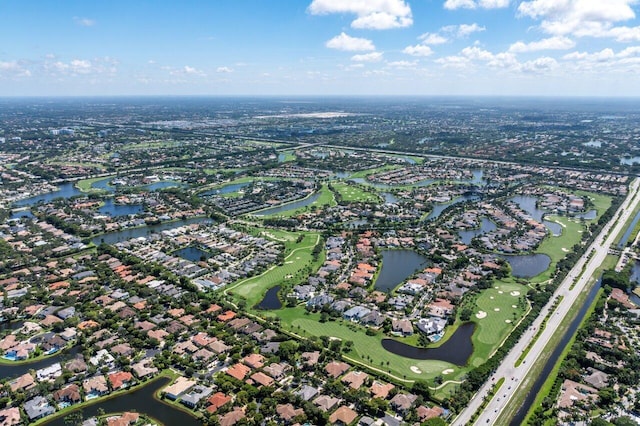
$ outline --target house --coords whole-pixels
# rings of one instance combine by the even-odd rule
[[[436,406],[428,408],[422,405],[416,409],[416,413],[421,422],[423,422],[432,418],[440,417],[444,415],[446,411],[442,407]]]
[[[243,364],[237,363],[227,369],[226,373],[232,377],[238,380],[244,380],[247,374],[251,373],[251,368]]]
[[[349,365],[343,362],[336,361],[332,361],[325,366],[325,370],[327,374],[333,378],[337,378],[346,372],[350,367]]]
[[[348,384],[351,388],[356,390],[360,389],[369,376],[365,373],[360,371],[351,371],[344,376],[341,380],[343,383]]]
[[[107,350],[101,348],[94,356],[89,359],[89,363],[99,368],[105,366],[109,367],[113,367],[115,359]]]
[[[343,317],[348,320],[353,321],[359,321],[371,312],[371,310],[363,306],[356,306],[349,309],[343,313]]]
[[[255,369],[262,368],[264,364],[265,358],[265,357],[259,354],[253,353],[243,358],[243,363],[248,366]]]
[[[25,402],[22,406],[26,414],[30,421],[33,421],[52,414],[56,411],[49,403],[45,397],[38,395],[32,399]]]
[[[138,422],[139,418],[139,413],[130,412],[126,412],[121,415],[107,418],[107,426],[127,426],[132,425]]]
[[[370,388],[370,392],[373,398],[387,399],[390,391],[396,387],[392,384],[388,383],[383,383],[377,380],[375,380],[372,384]]]
[[[25,375],[20,376],[13,380],[8,383],[12,392],[23,391],[27,391],[35,387],[35,381],[33,376],[28,373],[23,374]]]
[[[598,391],[596,388],[581,384],[566,378],[561,387],[561,394],[558,403],[558,408],[568,408],[573,406],[576,401],[580,401],[586,403],[598,401]]]
[[[438,317],[443,318],[448,317],[453,312],[454,306],[452,303],[447,300],[443,299],[437,299],[428,305],[429,315]]]
[[[75,384],[71,384],[53,393],[53,399],[58,403],[65,402],[63,403],[73,404],[81,402],[82,398],[81,399],[80,388]]]
[[[413,326],[410,320],[406,319],[392,319],[392,331],[403,336],[409,336],[413,334]]]
[[[361,323],[366,325],[370,325],[374,327],[380,327],[384,322],[385,318],[386,317],[379,312],[380,311],[374,310],[362,318]]]
[[[597,389],[601,389],[609,385],[609,375],[597,369],[588,366],[587,370],[590,374],[583,378],[584,381],[590,385],[591,385]]]
[[[83,382],[83,387],[85,395],[85,399],[87,400],[103,395],[107,394],[109,391],[108,387],[107,382],[104,376],[96,376],[91,378],[85,379]]]
[[[208,405],[206,409],[209,413],[214,413],[220,408],[231,401],[232,399],[231,397],[226,395],[221,392],[217,392],[206,401]]]
[[[318,394],[318,389],[308,385],[303,385],[300,389],[294,392],[294,394],[298,396],[305,401],[309,401],[310,400]]]
[[[184,377],[178,377],[174,383],[166,387],[163,392],[165,393],[167,398],[175,400],[194,386],[196,385],[196,382],[188,379]]]
[[[320,351],[315,351],[313,352],[305,352],[301,354],[301,357],[303,361],[304,359],[304,364],[309,367],[313,367],[314,366],[318,363],[320,355]]]
[[[408,394],[398,393],[391,399],[390,404],[393,409],[397,412],[401,414],[407,412],[412,406],[416,400],[418,396],[412,394]]]
[[[291,371],[291,366],[284,362],[279,363],[273,363],[263,369],[265,373],[266,373],[276,380],[281,380],[290,369]]]
[[[313,404],[317,406],[322,412],[327,412],[333,409],[341,400],[337,398],[331,396],[323,395],[319,395],[314,401],[313,399]]]
[[[294,409],[293,405],[289,403],[290,404],[278,404],[276,407],[276,412],[285,423],[290,423],[295,417],[304,415],[304,411],[302,408]]]
[[[153,366],[153,359],[144,359],[140,361],[131,365],[132,370],[138,378],[141,378],[152,375],[158,372],[157,368]]]
[[[67,363],[64,367],[65,369],[70,371],[74,373],[82,373],[86,372],[88,367],[87,366],[81,354],[75,358]]]
[[[108,379],[110,383],[113,390],[117,390],[125,388],[129,386],[133,380],[133,376],[130,372],[118,371],[120,372],[115,372],[108,375]]]
[[[193,408],[201,401],[209,396],[213,391],[213,389],[205,386],[198,385],[189,390],[186,394],[182,396],[180,402],[188,407]]]
[[[329,421],[331,424],[346,425],[353,423],[358,416],[358,413],[351,409],[345,406],[341,406],[329,417]]]
[[[232,426],[234,425],[246,417],[243,409],[237,407],[232,411],[220,417],[219,422],[219,426]]]
[[[0,410],[0,425],[5,426],[16,426],[21,424],[20,408],[16,407],[8,408]]]
[[[270,386],[274,383],[273,379],[262,372],[257,372],[250,376],[251,379],[256,383],[262,386]]]

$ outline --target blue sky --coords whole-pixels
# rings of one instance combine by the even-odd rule
[[[0,13],[0,96],[99,95],[485,95],[640,96],[640,2],[636,0],[210,0],[204,1],[122,0],[1,0]]]

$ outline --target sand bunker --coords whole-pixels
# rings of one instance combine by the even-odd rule
[[[500,287],[499,286],[495,286],[494,289],[499,289]]]
[[[447,375],[453,373],[454,371],[454,369],[446,369],[442,371],[443,376],[444,375]]]
[[[413,373],[417,374],[421,374],[423,372],[416,366],[411,366],[410,369]]]
[[[494,308],[495,313],[496,312],[499,312],[500,310],[500,308]]]
[[[481,319],[485,318],[487,315],[487,313],[483,311],[479,311],[476,315],[475,314],[476,318]]]
[[[503,291],[498,291],[499,294],[503,294]]]
[[[512,321],[508,319],[504,321],[506,322],[504,323],[511,323]]]
[[[515,309],[516,308],[518,307],[515,305],[511,305],[511,307]]]
[[[513,291],[509,293],[511,294],[510,295],[515,297],[520,295],[520,292],[518,291]]]
[[[490,296],[490,299],[492,300],[495,298],[492,296]]]

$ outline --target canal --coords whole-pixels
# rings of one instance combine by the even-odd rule
[[[23,375],[31,370],[38,370],[60,362],[65,362],[72,359],[81,352],[80,346],[75,346],[70,349],[62,351],[52,356],[32,362],[21,363],[23,362],[5,363],[0,364],[0,378],[14,378]]]
[[[133,391],[112,398],[100,400],[93,404],[80,408],[83,418],[87,419],[98,415],[102,412],[107,413],[120,413],[128,411],[133,411],[150,416],[167,426],[179,425],[182,426],[196,426],[202,424],[199,420],[187,413],[162,402],[155,397],[155,393],[169,383],[170,379],[165,377],[161,377]],[[64,416],[45,423],[48,426],[67,426]]]
[[[510,423],[510,426],[516,426],[521,425],[526,415],[531,408],[544,383],[550,374],[557,362],[559,357],[566,347],[570,340],[577,330],[586,313],[593,302],[601,286],[601,280],[600,278],[590,291],[583,305],[577,315],[571,323],[569,327],[545,364],[540,374],[536,379],[532,387],[527,394],[524,404],[520,407],[515,416]]]

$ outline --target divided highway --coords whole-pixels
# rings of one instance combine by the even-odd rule
[[[474,424],[479,425],[493,425],[517,392],[525,392],[521,388],[531,368],[538,360],[560,324],[569,320],[568,313],[578,297],[584,291],[597,269],[605,259],[617,235],[621,232],[636,206],[640,203],[639,179],[634,179],[630,186],[627,197],[609,223],[605,225],[598,236],[581,257],[555,292],[553,297],[507,355],[489,380],[481,388],[467,406],[454,421],[452,425],[461,426],[471,424],[471,418],[479,409],[494,384],[502,377],[506,380],[487,404]],[[533,345],[520,365],[516,367],[516,362],[536,334],[554,302],[559,296],[563,297],[550,317],[543,331]]]

